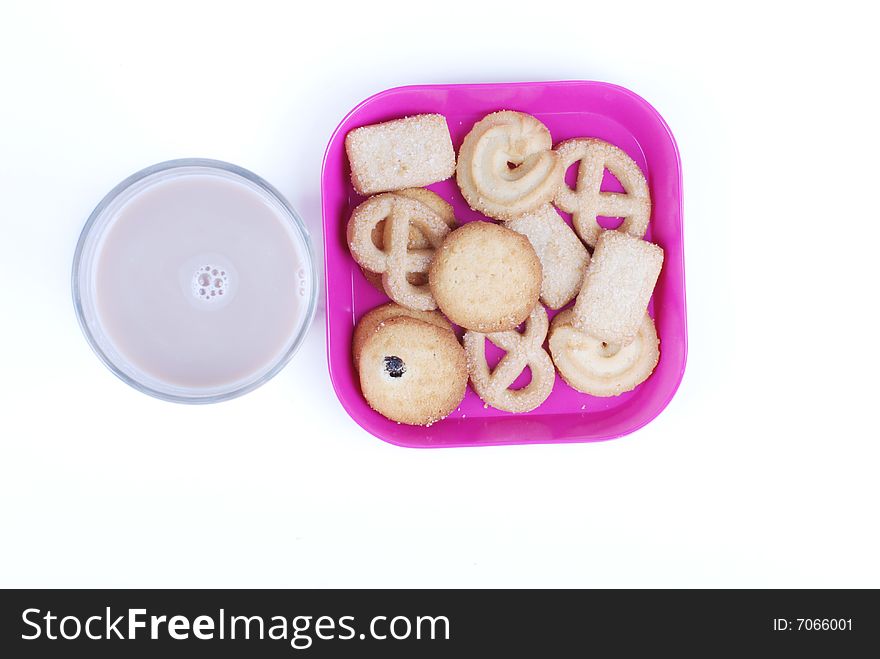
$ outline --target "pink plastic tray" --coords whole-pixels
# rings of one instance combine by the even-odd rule
[[[567,81],[561,82],[433,85],[401,87],[381,92],[360,103],[340,123],[327,146],[322,173],[322,190],[327,308],[327,347],[330,376],[338,398],[351,417],[368,432],[390,443],[410,447],[441,447],[609,440],[632,432],[654,419],[674,396],[685,370],[687,343],[684,266],[683,260],[680,158],[672,134],[656,110],[643,99],[624,88],[600,82]],[[388,299],[367,282],[348,252],[345,226],[354,207],[363,200],[352,190],[343,139],[351,128],[420,113],[440,113],[446,116],[456,151],[473,124],[489,112],[505,109],[532,113],[549,127],[555,142],[578,136],[597,137],[621,147],[637,162],[648,178],[654,207],[646,238],[665,249],[665,262],[650,306],[661,342],[661,360],[652,376],[633,391],[613,398],[597,398],[574,391],[558,376],[552,395],[539,407],[528,414],[513,414],[486,407],[470,388],[458,411],[430,427],[413,427],[392,422],[372,410],[363,399],[349,353],[354,326],[363,313]],[[459,221],[487,219],[468,208],[452,178],[429,187],[454,205]],[[622,190],[616,180],[607,173],[603,189]],[[613,229],[620,221],[608,220],[605,226]],[[566,178],[573,185],[574,166]]]

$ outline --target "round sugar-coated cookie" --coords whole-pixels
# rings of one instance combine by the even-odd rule
[[[457,408],[464,396],[468,377],[465,353],[454,334],[448,329],[410,317],[400,316],[383,321],[367,338],[360,352],[359,374],[362,393],[372,408],[390,420],[411,425],[429,425],[444,418]]]
[[[473,221],[449,233],[437,251],[429,270],[429,283],[433,297],[442,312],[453,322],[467,329],[487,333],[514,329],[527,318],[538,301],[542,284],[542,267],[534,248],[524,236],[504,227],[490,222]]]
[[[390,301],[373,309],[364,314],[355,326],[352,343],[352,354],[354,366],[358,369],[362,349],[367,340],[379,327],[383,322],[392,318],[404,316],[423,321],[447,330],[454,335],[451,325],[442,314],[436,311],[422,311],[409,309]]]

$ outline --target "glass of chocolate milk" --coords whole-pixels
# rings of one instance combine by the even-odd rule
[[[299,347],[315,314],[317,279],[309,235],[299,216],[273,187],[253,173],[222,161],[186,159],[160,163],[134,174],[114,188],[97,206],[83,229],[74,258],[72,284],[75,309],[84,334],[97,355],[121,379],[142,392],[173,402],[206,403],[226,400],[255,389],[280,371]]]

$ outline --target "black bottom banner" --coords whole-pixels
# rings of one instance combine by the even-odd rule
[[[650,649],[679,656],[716,656],[720,651],[740,650],[762,657],[764,652],[805,655],[852,656],[879,645],[880,603],[877,591],[805,590],[783,591],[649,590],[133,590],[0,590],[0,657],[177,657],[224,656],[247,657],[452,657],[487,651],[493,656],[582,656],[597,650],[613,652],[612,656],[632,656]]]

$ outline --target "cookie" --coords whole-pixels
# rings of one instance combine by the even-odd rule
[[[645,236],[651,212],[651,201],[647,181],[637,164],[622,149],[601,140],[589,138],[577,138],[564,141],[554,148],[558,154],[564,171],[574,163],[580,161],[575,190],[570,189],[565,183],[559,188],[554,200],[555,205],[562,210],[571,214],[573,226],[582,240],[591,246],[595,245],[603,229],[597,221],[598,216],[624,218],[618,230],[638,238]],[[624,189],[624,193],[600,191],[605,169],[612,173]]]
[[[542,346],[548,332],[548,316],[543,307],[536,305],[530,315],[522,333],[513,330],[486,334],[472,331],[466,332],[463,340],[468,362],[468,369],[473,388],[484,402],[498,409],[518,413],[527,412],[539,406],[551,394],[555,380],[555,372],[551,358]],[[490,370],[485,355],[485,343],[486,339],[507,352],[494,368]],[[530,382],[523,388],[515,390],[509,388],[527,366],[531,374]]]
[[[449,224],[426,204],[397,194],[387,193],[371,197],[355,208],[349,221],[347,231],[349,247],[353,257],[363,269],[382,275],[382,286],[387,295],[394,301],[408,308],[422,310],[434,310],[436,306],[428,285],[414,285],[407,277],[412,273],[426,273],[434,256],[435,250],[450,231]],[[410,230],[414,225],[431,245],[428,249],[408,249]],[[374,244],[373,236],[375,228],[381,222],[385,223],[381,248]]]
[[[390,301],[373,309],[362,316],[355,327],[352,342],[352,354],[354,366],[358,367],[363,346],[367,340],[378,328],[384,322],[390,319],[403,316],[417,319],[447,330],[453,334],[452,325],[437,311],[420,311],[408,309]]]
[[[606,343],[624,345],[634,340],[642,324],[644,315],[662,266],[663,250],[656,245],[617,231],[603,231],[598,240],[584,279],[584,283],[573,308],[575,327]]]
[[[435,193],[424,188],[410,188],[403,190],[397,191],[392,194],[406,197],[425,204],[446,222],[450,229],[456,228],[457,224],[452,205]],[[417,227],[410,225],[408,244],[408,249],[426,249],[431,247],[430,242],[425,238]],[[373,244],[381,250],[384,244],[385,221],[380,221],[372,231]]]
[[[544,204],[536,210],[513,219],[505,223],[505,227],[524,235],[534,247],[542,266],[543,276],[540,300],[549,308],[559,309],[575,298],[582,285],[586,268],[590,259],[589,253],[569,226],[550,204]]]
[[[564,170],[557,154],[552,149],[552,140],[549,130],[535,117],[521,112],[501,111],[490,114],[475,124],[464,140],[460,149],[456,175],[458,186],[471,208],[491,217],[505,220],[535,209],[553,199],[563,180]]]
[[[570,309],[558,314],[553,320],[550,331],[549,348],[555,365],[563,379],[575,390],[599,397],[616,396],[633,389],[644,381],[651,375],[659,360],[659,342],[654,323],[648,314],[644,314],[635,339],[625,346],[610,344],[593,337],[575,328],[573,324],[574,314]]]
[[[394,194],[412,199],[426,205],[432,210],[452,229],[457,228],[457,223],[452,205],[430,190],[423,188],[410,188],[394,192]],[[417,227],[411,225],[408,245],[410,249],[424,249],[432,247],[430,241],[422,235]],[[384,230],[384,222],[379,224]]]
[[[451,232],[437,250],[429,270],[429,284],[434,299],[442,312],[453,322],[467,329],[486,333],[513,329],[525,320],[538,302],[542,283],[541,264],[534,249],[525,237],[502,226],[488,222],[474,221]]]
[[[382,274],[369,271],[362,267],[360,268],[364,277],[373,287],[380,291],[384,292],[383,281]],[[417,288],[426,286],[428,282],[427,273],[407,273],[406,278],[411,285]]]
[[[445,328],[413,318],[400,316],[383,321],[365,340],[360,352],[359,375],[362,393],[372,408],[390,420],[412,425],[429,425],[444,418],[458,407],[465,394],[468,375],[465,354],[452,332]]]
[[[378,193],[428,185],[451,177],[455,170],[455,154],[445,118],[439,114],[423,114],[357,128],[346,134],[345,147],[351,169],[352,185],[358,193],[365,196]]]
[[[392,194],[406,197],[425,204],[446,222],[450,229],[455,228],[457,224],[453,207],[438,195],[429,190],[422,188],[411,188],[399,191]],[[416,226],[411,225],[409,230],[408,245],[409,250],[420,249],[431,249],[431,244]],[[384,242],[385,220],[376,224],[371,233],[373,244],[380,250],[384,249]],[[381,274],[372,272],[361,268],[366,279],[377,289],[383,290]],[[407,280],[414,286],[424,286],[427,282],[427,273],[407,273]]]

